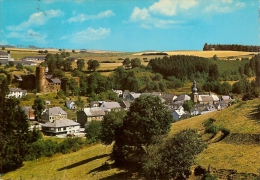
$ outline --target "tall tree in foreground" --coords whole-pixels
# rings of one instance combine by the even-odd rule
[[[19,107],[19,100],[10,98],[11,99],[4,98],[8,92],[7,80],[3,80],[0,87],[0,128],[0,173],[4,173],[15,169],[22,166],[23,161],[26,151],[26,144],[30,138],[30,134],[28,130],[29,125],[28,124],[27,118],[23,110]]]
[[[173,138],[166,140],[163,144],[150,146],[148,149],[147,154],[144,158],[143,171],[145,176],[149,179],[185,179],[189,176],[190,172],[190,168],[194,163],[194,161],[197,155],[202,152],[206,145],[202,138],[197,134],[195,130],[188,129],[180,132],[173,136]]]
[[[115,160],[115,163],[120,165],[129,164],[138,165],[142,157],[145,152],[148,145],[152,143],[153,136],[161,135],[165,134],[169,132],[171,123],[173,122],[173,118],[171,114],[163,103],[159,97],[147,96],[142,95],[134,101],[131,105],[129,110],[127,114],[123,120],[123,125],[115,131],[115,142],[113,150],[112,155]]]

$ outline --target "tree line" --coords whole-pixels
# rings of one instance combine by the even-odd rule
[[[222,50],[227,51],[225,50],[232,51],[238,51],[255,52],[259,52],[260,48],[260,46],[247,45],[233,44],[209,44],[205,43],[203,49],[203,51],[214,50]]]

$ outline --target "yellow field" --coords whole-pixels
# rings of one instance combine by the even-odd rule
[[[251,56],[253,54],[257,54],[257,52],[251,52],[233,51],[165,51],[164,52],[169,54],[167,55],[191,55],[203,57],[210,58],[208,57],[213,57],[215,54],[220,58],[234,56]],[[137,53],[132,55],[139,55],[139,56],[143,54],[143,51],[142,53]]]

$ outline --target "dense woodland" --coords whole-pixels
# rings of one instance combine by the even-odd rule
[[[214,50],[222,50],[233,51],[237,51],[254,52],[259,52],[260,48],[260,46],[245,45],[235,44],[209,44],[205,43],[203,49],[203,51]]]

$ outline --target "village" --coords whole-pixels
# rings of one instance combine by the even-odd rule
[[[144,92],[146,93],[131,92],[128,90],[111,89],[120,100],[118,101],[105,101],[99,100],[90,102],[84,105],[84,107],[77,107],[77,103],[72,100],[67,100],[63,106],[53,106],[51,101],[46,99],[44,101],[45,108],[42,111],[40,120],[35,121],[35,114],[32,105],[22,107],[30,123],[31,130],[36,127],[37,129],[41,130],[44,135],[61,137],[74,136],[85,137],[85,129],[93,120],[98,121],[102,121],[105,115],[112,110],[118,110],[120,109],[129,110],[131,104],[134,100],[142,95],[151,96],[158,96],[168,109],[172,115],[173,121],[174,122],[186,119],[191,117],[216,111],[220,111],[231,105],[234,100],[228,95],[223,95],[219,96],[210,92],[207,94],[200,94],[197,89],[196,84],[196,80],[193,80],[192,93],[178,95],[161,92]],[[10,55],[10,51],[6,53],[2,51],[0,53],[1,64],[5,65],[11,62],[22,63],[22,65],[38,66],[36,68],[35,78],[28,81],[28,79],[24,80],[22,76],[13,74],[11,82],[18,84],[26,89],[15,87],[9,89],[10,91],[6,98],[12,98],[10,97],[21,98],[26,96],[28,87],[33,86],[37,89],[37,93],[56,93],[60,91],[62,87],[66,87],[66,81],[61,79],[52,77],[52,75],[48,73],[48,67],[39,66],[39,62],[44,62],[45,57],[41,56],[30,56],[24,57],[22,61],[13,61]],[[76,120],[68,119],[66,110],[73,110],[76,115]],[[80,83],[79,78],[75,77],[76,82]],[[185,103],[191,105],[185,107]]]

